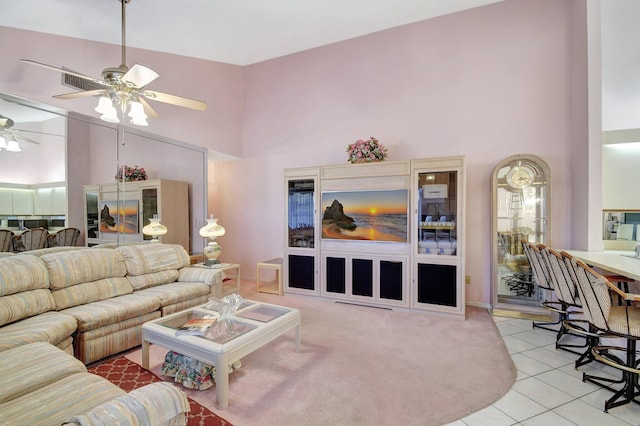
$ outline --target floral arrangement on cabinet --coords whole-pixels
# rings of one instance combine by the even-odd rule
[[[372,136],[366,140],[359,139],[354,143],[348,145],[346,151],[348,155],[348,161],[352,164],[356,163],[373,162],[383,161],[387,156],[387,149],[374,137]]]
[[[120,168],[117,173],[115,177],[117,181],[121,181],[123,177],[124,172],[124,178],[125,182],[134,181],[140,181],[147,180],[147,174],[144,168],[136,165],[132,167],[124,165]]]

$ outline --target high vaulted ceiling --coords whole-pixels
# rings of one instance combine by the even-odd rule
[[[382,30],[504,0],[199,0],[131,0],[127,7],[127,46],[239,65],[247,65]],[[636,22],[640,12],[640,0],[601,0],[602,24],[603,130],[640,128],[640,47],[637,42],[640,30]],[[121,0],[21,0],[3,2],[0,14],[0,25],[5,26],[115,44],[121,44]]]
[[[127,46],[176,54],[237,65],[247,65],[374,32],[466,9],[497,2],[501,0],[249,0],[130,0],[126,12]],[[20,0],[3,2],[0,14],[0,25],[10,27],[115,44],[121,44],[121,0]]]

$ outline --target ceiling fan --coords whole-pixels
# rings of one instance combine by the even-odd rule
[[[5,149],[11,152],[20,152],[21,150],[18,140],[36,144],[40,144],[39,143],[21,134],[25,130],[12,129],[15,123],[11,118],[0,115],[0,150]]]
[[[22,62],[63,73],[66,77],[71,76],[79,78],[82,84],[72,84],[76,87],[86,89],[82,91],[53,96],[58,99],[69,99],[92,96],[100,96],[99,103],[95,110],[102,114],[101,119],[111,122],[120,122],[115,106],[119,106],[123,115],[130,106],[129,116],[132,124],[147,126],[146,117],[154,118],[159,116],[144,98],[196,110],[206,110],[206,102],[146,89],[147,85],[159,77],[157,73],[147,67],[137,64],[130,68],[126,64],[126,5],[133,0],[118,0],[122,6],[122,62],[120,66],[103,69],[100,79],[69,70],[26,59],[21,59]]]

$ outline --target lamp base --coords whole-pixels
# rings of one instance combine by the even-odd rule
[[[215,259],[207,259],[204,263],[205,266],[211,266],[222,263],[219,260]]]

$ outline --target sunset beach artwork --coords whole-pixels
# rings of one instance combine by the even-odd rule
[[[408,235],[408,190],[363,190],[359,191],[329,191],[321,193],[322,223],[322,239],[328,239],[377,241],[406,242]]]
[[[118,215],[118,201],[114,200],[103,201],[103,206],[100,215],[100,231],[107,233],[134,234],[138,234],[138,200],[128,200],[120,201],[120,212]]]

